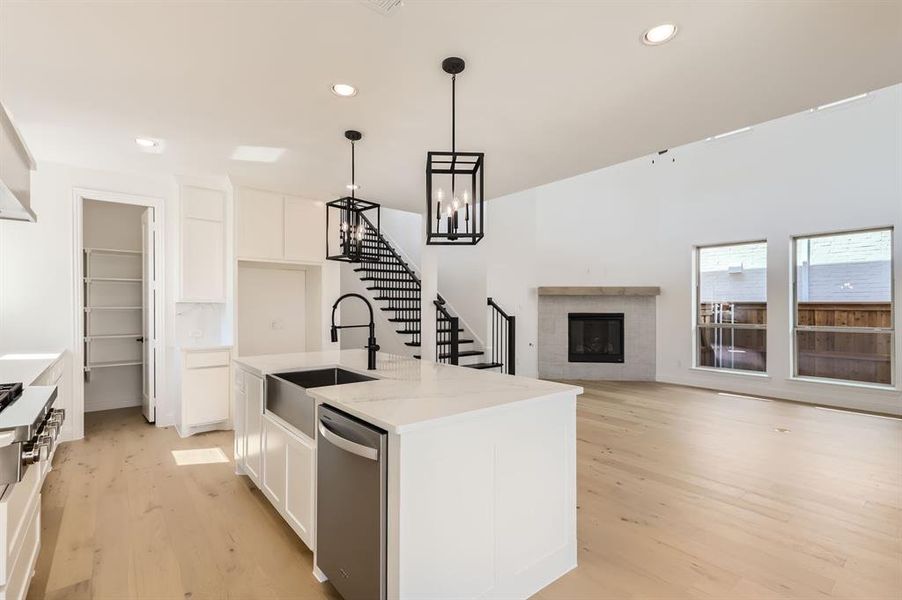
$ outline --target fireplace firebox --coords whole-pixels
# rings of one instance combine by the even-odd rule
[[[568,313],[568,362],[624,363],[624,313]]]

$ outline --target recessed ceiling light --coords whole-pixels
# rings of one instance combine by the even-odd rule
[[[273,147],[251,146],[237,146],[231,155],[231,159],[242,161],[270,163],[277,161],[286,152],[286,148]]]
[[[751,126],[747,126],[742,128],[719,134],[712,137],[706,138],[706,141],[719,140],[724,138],[751,131],[752,127]]]
[[[846,98],[822,105],[815,107],[818,111],[835,107],[866,98],[868,95],[868,93],[863,93],[847,98]]]
[[[139,147],[147,149],[152,148],[159,146],[159,141],[151,138],[139,137],[135,138],[135,142]]]
[[[338,96],[345,97],[349,97],[353,96],[357,94],[357,89],[353,86],[349,84],[343,83],[337,83],[332,85],[331,89],[334,94]]]
[[[669,41],[677,34],[677,26],[674,24],[667,23],[669,24],[662,24],[651,28],[644,33],[642,40],[646,45],[659,45]]]

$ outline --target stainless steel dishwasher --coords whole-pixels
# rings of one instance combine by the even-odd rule
[[[387,436],[386,432],[327,405],[320,405],[318,409],[317,474],[317,565],[345,600],[382,600],[386,599],[387,458],[386,454]]]

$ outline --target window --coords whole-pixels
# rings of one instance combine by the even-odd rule
[[[794,375],[801,377],[811,377],[889,385],[893,385],[893,297],[892,228],[794,238],[793,242],[794,264]]]
[[[767,247],[765,241],[730,245],[697,248],[696,281],[696,326],[696,366],[703,367],[758,372],[766,371],[766,328],[767,318],[766,287]]]

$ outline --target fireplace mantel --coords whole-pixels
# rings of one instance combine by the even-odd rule
[[[538,296],[655,296],[660,295],[660,287],[654,286],[622,286],[618,287],[606,286],[569,286],[549,287],[538,287]]]

